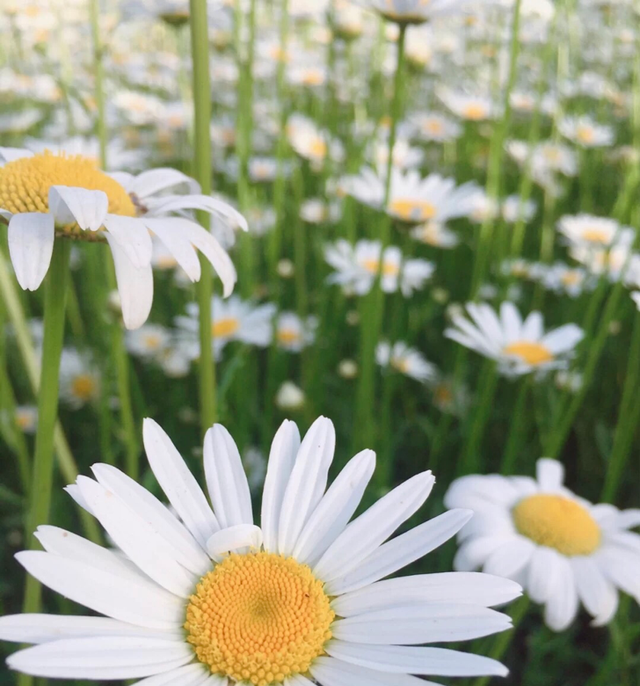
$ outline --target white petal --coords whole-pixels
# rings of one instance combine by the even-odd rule
[[[36,646],[13,654],[6,661],[10,668],[32,675],[58,678],[110,680],[143,677],[174,669],[192,660],[193,652],[188,643],[184,642],[145,638],[134,638],[98,637],[61,640]]]
[[[280,554],[290,557],[298,538],[310,515],[318,504],[325,490],[329,468],[333,459],[335,444],[335,430],[331,421],[324,417],[320,417],[312,425],[303,439],[286,487],[280,513],[278,546]]]
[[[202,686],[211,674],[204,664],[198,663],[194,663],[161,673],[136,682],[135,686]]]
[[[49,268],[53,251],[55,234],[54,220],[52,214],[38,213],[22,213],[14,215],[10,220],[8,228],[8,243],[11,260],[18,282],[24,290],[36,290],[41,284]]]
[[[326,582],[342,577],[353,570],[394,532],[398,527],[418,510],[429,495],[435,480],[430,471],[415,476],[391,491],[351,523],[329,548],[314,568],[314,574]]]
[[[254,525],[246,524],[241,524],[225,528],[214,534],[210,538],[207,543],[207,549],[211,558],[218,562],[222,561],[227,553],[234,552],[246,548],[257,550],[261,548],[263,540],[262,532],[260,528]]]
[[[105,617],[52,615],[46,614],[30,613],[4,616],[0,618],[0,640],[22,643],[39,644],[64,639],[96,636],[105,637],[110,636],[160,638],[181,640],[181,632],[178,628],[173,632],[160,631],[135,625]]]
[[[572,622],[578,611],[579,603],[574,576],[568,559],[561,555],[557,557],[556,566],[557,573],[553,577],[553,584],[545,605],[545,623],[554,631],[564,631]]]
[[[536,548],[535,544],[530,540],[520,536],[509,540],[492,552],[488,557],[482,570],[486,573],[513,579],[517,578],[522,569],[527,566]]]
[[[539,546],[535,550],[532,555],[527,572],[526,588],[529,595],[534,602],[544,604],[550,596],[551,592],[555,585],[555,576],[557,568],[557,559],[560,555],[557,551],[543,546]]]
[[[143,440],[148,460],[152,470],[169,501],[189,530],[205,549],[208,539],[221,528],[201,489],[179,453],[168,436],[155,421],[147,418],[143,424]]]
[[[189,220],[182,218],[152,219],[145,218],[144,222],[147,228],[152,231],[180,265],[191,281],[199,281],[201,274],[201,265],[196,251],[185,232],[185,227],[193,223]]]
[[[283,498],[300,445],[300,436],[296,424],[286,419],[276,433],[273,440],[268,461],[262,500],[261,522],[265,549],[270,552],[278,552],[278,534],[280,514]]]
[[[504,604],[522,595],[522,589],[518,584],[510,580],[475,572],[448,572],[395,578],[378,582],[354,592],[339,596],[332,601],[332,607],[338,616],[345,617],[362,614],[376,610],[388,609],[402,605],[412,605],[417,603],[450,602],[456,604],[468,604],[487,607]]]
[[[511,620],[508,616],[490,609],[467,604],[437,603],[425,603],[370,612],[335,621],[332,627],[333,637],[344,641],[374,645],[404,644],[411,645],[426,643],[471,640],[509,629]]]
[[[169,168],[160,168],[143,172],[131,180],[128,192],[135,195],[142,200],[158,192],[180,184],[186,184],[190,192],[198,192],[200,189],[199,184],[192,178],[177,170]]]
[[[455,535],[474,514],[469,510],[455,509],[447,512],[409,531],[378,547],[374,552],[361,562],[354,571],[329,582],[326,587],[326,592],[330,595],[339,595],[362,588],[383,578],[414,562],[441,545]]]
[[[317,682],[323,686],[438,686],[432,683],[407,674],[390,674],[355,666],[334,658],[326,657],[320,657],[312,663],[309,671]]]
[[[57,225],[66,225],[76,223],[83,230],[97,231],[103,226],[108,210],[109,201],[106,193],[98,190],[89,190],[82,188],[62,186],[50,186],[48,199],[49,211],[53,216]]]
[[[541,492],[555,492],[563,487],[564,475],[564,467],[558,460],[547,458],[542,458],[537,461],[536,467],[537,479]]]
[[[458,677],[473,676],[506,676],[509,672],[502,664],[493,659],[453,650],[429,647],[395,646],[374,646],[336,641],[329,641],[325,651],[333,657],[355,665],[387,673],[395,674],[408,673],[416,675],[454,676]]]
[[[356,510],[375,469],[375,453],[370,450],[364,450],[349,461],[328,490],[310,517],[300,535],[292,555],[300,562],[313,566],[344,529]]]
[[[0,162],[3,164],[19,159],[27,157],[31,157],[35,154],[28,150],[20,148],[8,147],[0,147]]]
[[[99,483],[114,493],[126,503],[133,507],[136,511],[171,547],[177,561],[193,573],[199,576],[204,575],[211,567],[210,559],[196,541],[184,525],[154,496],[142,486],[122,472],[111,465],[101,464],[92,465],[92,470]]]
[[[127,255],[134,266],[140,268],[148,266],[151,262],[153,246],[151,237],[148,230],[139,218],[109,214],[105,217],[104,224],[106,229]]]
[[[141,570],[162,587],[180,597],[187,598],[193,591],[197,578],[178,563],[172,548],[152,526],[134,509],[135,503],[126,503],[102,485],[86,477],[78,477],[78,484],[85,498],[97,518],[116,544]]]
[[[194,210],[201,210],[213,214],[219,215],[219,219],[229,219],[243,230],[248,232],[248,227],[247,222],[243,215],[230,205],[223,201],[209,196],[201,195],[179,195],[166,198],[159,198],[157,204],[154,204],[149,213],[152,216],[157,216],[175,211]]]
[[[159,587],[142,579],[136,580],[74,560],[64,558],[54,554],[38,551],[24,551],[16,554],[16,559],[28,572],[42,583],[58,593],[88,608],[119,620],[151,628],[173,630],[184,622],[184,603]]]
[[[153,300],[153,277],[151,265],[139,268],[135,266],[121,246],[109,233],[104,233],[110,247],[113,257],[124,323],[128,329],[136,329],[143,325],[149,316]]]
[[[93,516],[93,513],[81,494],[80,490],[76,484],[69,484],[63,488],[72,498],[77,505]]]
[[[454,568],[458,571],[470,571],[475,570],[483,566],[486,560],[492,552],[503,545],[505,541],[514,540],[516,536],[492,535],[476,537],[466,541],[460,547],[454,558]]]
[[[583,605],[594,618],[595,626],[601,626],[607,624],[615,615],[618,605],[618,594],[615,588],[604,575],[595,560],[589,557],[575,556],[570,561],[573,569],[578,595]]]
[[[253,518],[250,489],[237,446],[229,433],[222,425],[217,424],[207,431],[204,441],[204,464],[206,480],[211,501],[219,523],[222,528],[243,524],[253,525]]]
[[[284,686],[314,686],[314,682],[312,682],[304,676],[298,674],[290,677],[287,677],[284,682]]]

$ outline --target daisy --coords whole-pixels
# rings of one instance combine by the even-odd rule
[[[298,385],[291,381],[284,381],[279,388],[276,394],[275,403],[278,408],[285,411],[296,411],[300,409],[304,406],[306,399],[304,392]]]
[[[536,212],[537,206],[535,202],[531,200],[524,201],[517,195],[510,195],[504,201],[501,210],[504,221],[510,223],[515,223],[521,220],[527,222],[533,218]]]
[[[197,249],[209,260],[222,280],[225,296],[233,290],[236,274],[230,258],[211,234],[188,216],[191,210],[199,210],[238,221],[246,228],[245,220],[229,205],[200,194],[198,183],[175,169],[158,169],[144,172],[136,176],[122,172],[107,174],[99,170],[91,160],[78,156],[55,155],[48,152],[34,155],[28,150],[0,148],[0,218],[8,223],[8,238],[10,254],[19,284],[25,290],[37,290],[48,271],[56,238],[108,242],[113,256],[125,325],[132,330],[141,326],[147,319],[153,300],[152,257],[152,233],[172,253],[192,281],[199,281],[201,270]],[[187,188],[187,195],[174,194],[178,188]]]
[[[389,199],[386,209],[387,214],[400,221],[412,224],[419,224],[429,221],[444,223],[450,219],[469,215],[473,208],[473,201],[478,188],[472,181],[457,187],[454,179],[442,177],[438,174],[432,174],[423,179],[418,171],[412,170],[405,172],[392,167]],[[376,173],[373,169],[364,167],[358,175],[345,177],[342,184],[346,192],[362,203],[381,210],[385,199],[386,173]]]
[[[60,362],[60,396],[62,401],[72,409],[77,410],[99,398],[101,387],[101,379],[99,371],[88,355],[80,353],[73,348],[63,349]]]
[[[15,407],[13,420],[16,427],[25,434],[35,434],[37,428],[38,416],[38,411],[36,405],[20,405]]]
[[[458,139],[462,132],[462,127],[454,120],[434,111],[433,113],[426,113],[417,115],[412,121],[415,127],[417,136],[421,139],[428,142],[446,142]]]
[[[410,233],[411,237],[420,242],[431,246],[446,249],[450,249],[456,247],[459,243],[459,237],[445,226],[435,221],[430,221],[410,229]]]
[[[438,92],[438,96],[446,107],[454,114],[461,119],[469,121],[482,121],[495,118],[498,114],[497,108],[491,99],[487,96],[470,94],[460,91],[455,91],[447,89],[442,89]]]
[[[313,344],[315,337],[315,333],[318,323],[317,318],[313,316],[309,316],[306,320],[302,320],[299,316],[292,312],[283,312],[279,314],[276,323],[275,337],[278,346],[290,352],[300,352],[303,348]]]
[[[397,342],[392,345],[383,341],[378,344],[376,350],[376,360],[379,365],[383,367],[390,367],[406,376],[410,377],[423,383],[433,380],[436,375],[436,369],[434,365],[427,361],[419,351],[410,347],[405,342]]]
[[[381,263],[381,245],[379,241],[361,240],[354,246],[343,238],[325,248],[325,259],[336,271],[328,277],[328,282],[340,284],[347,290],[363,296],[370,291],[379,273],[381,277],[380,286],[385,293],[392,293],[400,289],[404,296],[409,296],[415,290],[421,290],[436,270],[432,263],[421,259],[411,259],[403,261],[400,249],[395,246],[387,246],[382,254],[382,266]]]
[[[290,144],[297,154],[309,161],[314,169],[322,167],[328,155],[331,160],[338,161],[343,157],[342,147],[338,141],[333,141],[326,132],[320,130],[312,120],[300,114],[293,114],[288,119],[286,131]]]
[[[445,497],[446,507],[470,507],[476,514],[472,522],[459,533],[460,546],[454,562],[455,569],[467,571],[481,567],[486,572],[518,580],[533,601],[545,605],[545,623],[554,631],[564,631],[575,618],[581,604],[594,619],[594,626],[606,625],[614,617],[618,603],[618,590],[627,593],[640,603],[640,535],[628,530],[640,525],[640,509],[621,511],[609,504],[591,504],[564,486],[564,468],[558,461],[544,458],[537,461],[537,478],[471,475],[455,480]]]
[[[168,329],[160,325],[147,323],[135,331],[129,331],[126,336],[125,343],[129,353],[146,361],[150,361],[157,360],[166,351],[170,344],[171,340],[171,334]]]
[[[586,115],[579,117],[566,117],[560,121],[558,127],[561,134],[566,138],[584,148],[606,147],[613,145],[615,137],[612,127],[598,124]]]
[[[544,372],[552,369],[565,368],[574,349],[584,336],[582,329],[574,324],[568,324],[544,333],[542,314],[534,311],[523,321],[516,307],[510,301],[502,302],[499,314],[489,305],[469,303],[466,308],[471,320],[460,314],[453,314],[452,319],[453,328],[446,329],[445,336],[489,358],[497,361],[500,372],[509,376],[515,376],[536,372]]]
[[[460,13],[470,4],[469,0],[359,0],[361,5],[378,13],[389,21],[399,24],[420,24],[437,17]]]
[[[211,305],[212,323],[211,327],[212,345],[216,360],[220,357],[221,352],[227,343],[233,341],[240,341],[246,344],[262,347],[268,346],[272,338],[272,321],[276,308],[274,304],[257,305],[243,300],[238,296],[234,295],[226,301],[214,295]],[[180,332],[180,336],[185,343],[191,343],[192,359],[197,359],[199,355],[198,322],[198,305],[190,302],[187,306],[187,315],[176,317],[176,323]]]
[[[594,216],[584,213],[576,215],[567,215],[560,218],[557,225],[557,229],[567,240],[570,245],[576,245],[598,247],[608,247],[619,240],[629,243],[633,242],[634,234],[633,230],[628,229],[622,230],[620,224],[614,219]]]
[[[507,670],[493,659],[425,644],[466,641],[508,630],[511,618],[490,608],[520,596],[520,585],[507,579],[473,573],[440,573],[384,579],[426,555],[456,534],[473,516],[469,510],[452,510],[390,539],[394,532],[421,508],[435,483],[431,472],[423,472],[406,481],[352,520],[375,469],[375,453],[365,449],[350,461],[327,490],[328,472],[334,457],[335,431],[329,419],[318,418],[301,442],[296,424],[286,420],[273,438],[262,498],[261,527],[255,525],[250,489],[235,442],[223,426],[215,425],[205,435],[203,458],[209,501],[165,432],[153,420],[145,420],[143,437],[149,463],[175,514],[153,495],[112,465],[95,464],[92,478],[81,476],[69,490],[78,503],[97,519],[118,548],[117,554],[58,527],[41,526],[36,534],[45,551],[23,551],[16,556],[21,566],[49,588],[103,616],[12,615],[0,618],[0,637],[16,642],[37,644],[8,657],[9,668],[39,677],[109,680],[157,677],[148,683],[219,686],[290,686],[423,683],[409,675],[505,675]]]

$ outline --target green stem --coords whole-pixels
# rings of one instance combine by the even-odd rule
[[[65,310],[69,277],[69,269],[70,241],[56,240],[51,263],[45,285],[44,312],[44,334],[38,406],[38,425],[36,434],[32,489],[26,523],[26,529],[31,535],[37,526],[49,522],[49,516],[54,466],[54,435],[58,406],[60,361],[63,345],[65,322]],[[34,578],[28,575],[26,584],[23,608],[24,612],[36,612],[40,609],[41,599],[41,584]],[[36,541],[30,534],[28,544],[30,548],[35,547]]]
[[[381,209],[379,237],[380,247],[380,256],[377,276],[370,292],[363,303],[363,315],[361,323],[360,374],[356,401],[358,424],[360,428],[358,439],[365,446],[374,445],[375,350],[380,334],[384,312],[384,294],[380,286],[384,251],[390,240],[391,219],[385,214],[390,196],[393,161],[393,150],[395,146],[398,122],[401,116],[403,95],[406,31],[406,25],[401,25],[397,45],[397,61],[394,82],[394,93],[391,108],[391,120],[385,183],[385,192]]]
[[[635,313],[632,338],[629,350],[630,357],[625,376],[625,380],[613,445],[610,456],[601,501],[610,503],[614,500],[627,463],[640,418],[640,403],[637,398],[637,391],[640,380],[640,313]]]
[[[112,329],[112,351],[116,369],[121,421],[126,452],[126,471],[131,478],[136,479],[139,474],[139,448],[130,390],[131,386],[129,360],[124,343],[124,332],[120,322],[114,322]]]
[[[190,0],[190,22],[193,70],[194,124],[194,176],[200,184],[203,195],[210,195],[212,187],[211,150],[210,125],[211,111],[207,9],[207,0]],[[197,287],[197,297],[199,308],[199,333],[200,345],[199,378],[201,428],[204,433],[216,420],[216,374],[212,342],[211,309],[213,290],[213,275],[211,266],[208,261],[201,256],[201,278]],[[203,213],[198,213],[199,222],[208,227],[209,217]]]
[[[525,430],[526,421],[529,409],[527,403],[531,381],[531,374],[526,378],[521,380],[521,384],[513,410],[510,414],[510,428],[501,468],[499,473],[505,475],[513,473],[517,462],[518,451],[524,440],[525,436]]]
[[[100,36],[100,5],[99,0],[90,0],[90,16],[93,50],[93,67],[95,82],[95,95],[97,111],[97,132],[99,144],[101,167],[107,170],[107,132],[105,106],[104,83],[103,48]]]

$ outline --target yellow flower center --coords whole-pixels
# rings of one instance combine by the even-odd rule
[[[74,378],[71,384],[71,390],[74,396],[85,402],[91,399],[94,395],[96,387],[96,382],[89,374],[81,374]]]
[[[529,365],[536,366],[552,361],[554,357],[547,347],[540,343],[524,341],[518,341],[506,346],[503,350],[504,354],[518,357],[524,362]]]
[[[444,384],[440,384],[435,388],[434,393],[434,397],[437,403],[442,406],[448,406],[452,403],[454,399],[453,394],[451,389],[448,385]]]
[[[239,330],[239,322],[237,318],[229,317],[220,319],[212,323],[212,338],[225,338],[231,336]]]
[[[437,135],[442,133],[444,129],[442,122],[435,120],[430,120],[425,123],[424,128],[426,132]]]
[[[392,367],[403,374],[407,374],[409,370],[409,364],[407,359],[398,357],[392,357],[390,361]]]
[[[321,582],[315,578],[309,568],[293,559],[265,552],[244,555],[232,554],[201,579],[187,606],[185,627],[188,642],[193,645],[198,659],[210,668],[212,673],[229,677],[234,681],[261,686],[282,682],[288,677],[306,672],[313,661],[324,653],[324,646],[332,636],[330,628],[335,616]]]
[[[311,156],[315,157],[324,158],[327,152],[327,146],[324,140],[320,138],[314,138],[309,145],[309,152]]]
[[[434,218],[437,212],[436,207],[430,202],[413,199],[399,198],[389,203],[389,211],[403,220],[410,222],[422,222]]]
[[[377,275],[380,267],[380,261],[376,259],[371,258],[363,261],[362,266],[368,271],[374,275]],[[382,265],[382,276],[396,276],[399,272],[399,266],[393,263],[387,262]]]
[[[144,338],[144,342],[146,347],[151,350],[155,350],[159,347],[161,343],[161,339],[159,335],[153,334],[147,334]]]
[[[463,116],[467,119],[477,121],[485,118],[486,114],[486,108],[482,104],[476,103],[471,103],[466,106],[463,111]]]
[[[15,421],[18,428],[24,431],[31,428],[34,424],[34,417],[32,413],[22,411],[18,411],[15,416]]]
[[[109,201],[109,212],[113,214],[132,216],[137,215],[135,205],[123,187],[116,181],[97,168],[93,160],[80,156],[55,155],[48,151],[44,153],[15,160],[0,168],[0,207],[14,214],[32,212],[48,213],[48,197],[50,188],[55,185],[74,187],[105,192]]]
[[[581,280],[581,273],[574,271],[567,271],[562,275],[561,279],[562,283],[566,286],[570,286],[577,285]]]
[[[299,332],[292,329],[280,329],[277,333],[277,337],[279,342],[285,345],[290,345],[296,343],[300,340],[300,336]]]
[[[322,72],[318,70],[311,70],[305,72],[302,76],[302,84],[311,86],[320,85],[324,82],[324,76]]]
[[[514,523],[518,531],[538,544],[552,548],[564,555],[570,556],[591,554],[599,547],[601,540],[600,528],[587,509],[577,502],[563,496],[548,494],[537,494],[523,499],[512,510]]]
[[[594,228],[590,228],[583,231],[582,236],[583,240],[591,243],[604,244],[608,244],[610,237],[609,233],[602,229]]]
[[[586,126],[582,126],[577,128],[576,136],[577,140],[583,143],[589,144],[593,142],[595,137],[594,130],[590,127]]]

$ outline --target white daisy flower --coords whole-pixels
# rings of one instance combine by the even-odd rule
[[[470,0],[359,0],[360,5],[377,12],[386,19],[398,24],[420,24],[438,17],[461,13],[470,5]]]
[[[640,310],[640,291],[634,291],[631,293],[631,297],[638,309],[639,312]]]
[[[462,133],[462,128],[459,123],[444,115],[436,112],[416,115],[412,122],[416,130],[416,134],[421,140],[432,142],[447,142],[457,139]]]
[[[435,366],[426,360],[422,354],[414,348],[409,347],[405,342],[397,342],[392,345],[384,341],[379,343],[376,348],[376,360],[379,365],[383,367],[390,367],[403,374],[423,383],[434,380],[437,372]]]
[[[296,314],[292,312],[282,312],[277,316],[275,336],[278,346],[291,352],[300,352],[303,348],[313,344],[318,321],[315,316],[310,316],[303,320]]]
[[[627,593],[640,603],[640,535],[628,530],[640,525],[640,509],[621,511],[609,504],[592,504],[576,495],[563,485],[564,469],[558,461],[544,458],[537,461],[537,478],[471,475],[455,480],[445,497],[446,507],[468,507],[476,512],[472,522],[459,533],[460,546],[454,562],[455,569],[467,571],[481,567],[486,572],[518,580],[532,600],[545,606],[545,622],[554,631],[564,631],[575,618],[581,604],[593,618],[596,626],[607,624],[614,617],[618,603],[618,590]]]
[[[282,383],[277,392],[275,398],[275,403],[278,408],[285,411],[295,411],[300,409],[304,406],[306,399],[304,392],[300,387],[293,382],[287,380]]]
[[[557,263],[553,265],[536,264],[532,266],[532,277],[546,288],[557,293],[566,294],[573,298],[577,297],[588,290],[593,290],[596,284],[596,280],[588,274],[586,270],[580,267],[571,267],[562,263]]]
[[[172,253],[192,281],[199,281],[201,270],[197,249],[203,253],[221,278],[226,296],[233,290],[236,273],[230,258],[212,235],[188,216],[192,210],[201,210],[238,221],[246,228],[245,220],[229,205],[200,194],[198,183],[175,169],[158,169],[144,172],[136,176],[122,172],[107,174],[99,170],[90,159],[46,153],[34,155],[28,150],[0,148],[0,216],[8,225],[9,250],[18,281],[23,289],[34,290],[40,286],[49,268],[55,238],[72,238],[78,240],[107,241],[113,256],[125,325],[132,330],[140,326],[147,320],[153,299],[152,258],[152,233]],[[179,187],[187,187],[187,195],[165,194]]]
[[[597,123],[587,116],[581,116],[579,117],[566,117],[559,122],[558,127],[561,134],[566,138],[582,147],[586,148],[605,147],[613,145],[615,137],[614,131],[612,127],[606,125],[602,125]]]
[[[632,243],[635,233],[632,229],[623,229],[615,219],[595,216],[584,213],[576,215],[567,215],[560,218],[557,224],[557,229],[566,239],[570,245],[598,247],[608,247],[617,242]]]
[[[325,259],[336,271],[328,277],[328,282],[339,284],[345,289],[358,295],[366,295],[371,289],[380,271],[381,273],[380,286],[385,293],[392,293],[400,289],[404,296],[409,296],[414,291],[423,288],[435,271],[434,265],[426,260],[416,259],[403,260],[400,249],[395,246],[389,246],[383,251],[381,264],[381,245],[379,241],[359,240],[354,247],[343,238],[325,248]]]
[[[446,226],[435,221],[430,221],[412,228],[410,232],[411,237],[420,242],[431,246],[446,249],[450,249],[456,247],[460,241],[456,233],[447,228]]]
[[[34,405],[20,405],[15,407],[14,416],[13,418],[15,426],[21,431],[26,434],[35,434],[37,428],[38,416],[38,408]]]
[[[390,191],[386,212],[395,219],[411,224],[419,224],[429,221],[444,223],[450,219],[468,216],[473,208],[473,201],[478,188],[472,181],[457,187],[453,179],[432,174],[423,179],[418,171],[412,170],[405,172],[392,167]],[[376,173],[373,169],[364,167],[358,175],[345,177],[341,185],[346,192],[360,202],[379,210],[383,209],[386,184],[386,172]]]
[[[581,328],[574,324],[568,324],[545,333],[542,315],[538,312],[531,312],[524,321],[514,304],[507,301],[502,303],[499,314],[489,305],[469,303],[466,308],[471,320],[459,314],[453,314],[452,319],[453,328],[446,329],[445,336],[489,358],[497,361],[500,372],[509,376],[515,376],[536,372],[544,372],[552,369],[565,368],[576,345],[582,340],[584,333]]]
[[[148,361],[156,360],[164,353],[171,343],[171,333],[167,328],[161,325],[148,323],[134,331],[128,331],[126,335],[125,342],[126,347],[130,354]]]
[[[622,279],[628,280],[629,274],[633,275],[635,271],[636,256],[632,252],[632,242],[625,238],[610,247],[597,247],[589,245],[577,245],[571,246],[569,252],[572,258],[584,265],[591,274],[598,276],[604,276],[614,283]]]
[[[238,296],[234,295],[225,301],[217,296],[212,297],[211,311],[212,321],[211,330],[213,351],[217,360],[227,342],[236,341],[260,347],[265,347],[269,345],[272,339],[273,326],[272,322],[276,309],[274,304],[257,305],[243,300]],[[187,315],[176,317],[176,323],[180,331],[180,335],[184,343],[191,343],[192,348],[192,359],[197,359],[199,355],[199,341],[198,334],[199,330],[198,309],[197,303],[188,303],[187,308]]]
[[[335,431],[329,419],[319,418],[301,441],[296,424],[286,420],[273,439],[265,481],[260,527],[255,525],[250,490],[238,449],[228,431],[217,424],[206,433],[203,455],[209,501],[165,432],[151,419],[144,424],[144,443],[151,468],[176,515],[157,498],[113,466],[97,463],[92,469],[95,479],[81,476],[69,489],[74,498],[98,520],[119,550],[114,552],[57,527],[41,526],[36,534],[45,551],[23,551],[16,556],[23,568],[49,588],[103,616],[12,615],[0,618],[0,638],[35,645],[8,657],[9,668],[36,676],[94,680],[143,679],[139,684],[290,686],[423,683],[410,675],[505,675],[507,670],[493,659],[425,644],[466,641],[508,630],[511,618],[490,608],[520,596],[520,585],[507,579],[474,573],[441,573],[385,579],[451,539],[473,516],[469,510],[452,510],[388,540],[425,502],[435,482],[431,472],[420,473],[399,486],[351,522],[375,469],[375,454],[367,449],[353,457],[327,490],[328,472],[334,457]]]
[[[101,377],[100,372],[87,354],[82,354],[71,348],[64,348],[61,355],[59,378],[59,392],[61,400],[72,409],[77,410],[94,401],[99,397],[101,389]]]
[[[533,218],[536,212],[537,208],[535,201],[529,200],[523,202],[519,195],[510,195],[504,201],[501,210],[504,221],[510,223],[515,223],[521,220],[528,222]]]
[[[332,161],[340,161],[343,157],[343,149],[339,142],[331,139],[328,133],[321,131],[311,119],[299,114],[294,114],[289,117],[286,127],[286,131],[290,144],[297,154],[308,160],[315,169],[322,167],[328,155]]]
[[[461,119],[469,121],[482,121],[495,118],[499,114],[498,109],[492,99],[488,96],[477,94],[472,94],[461,91],[455,91],[445,88],[443,88],[438,91],[437,95],[446,107],[454,114]]]

